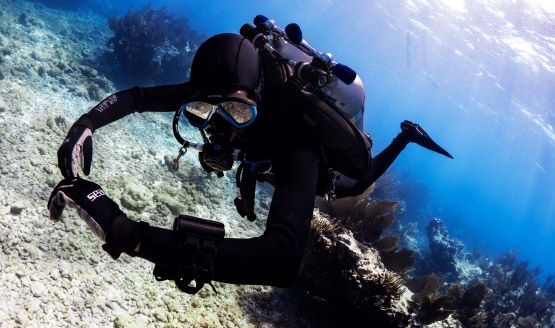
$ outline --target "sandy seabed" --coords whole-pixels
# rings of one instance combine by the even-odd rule
[[[215,284],[217,294],[206,287],[194,297],[182,293],[170,282],[156,282],[152,274],[153,265],[141,259],[125,256],[114,262],[101,248],[101,243],[72,209],[66,210],[62,222],[49,221],[46,205],[49,194],[62,177],[56,165],[56,152],[72,123],[104,97],[116,91],[111,81],[85,63],[104,49],[110,33],[105,19],[90,12],[58,11],[30,2],[0,0],[0,154],[0,327],[142,327],[238,327],[311,326],[290,303],[288,292],[267,287]],[[94,134],[94,158],[90,179],[100,184],[131,218],[147,221],[153,225],[169,227],[177,214],[184,212],[221,221],[225,224],[227,236],[246,237],[260,235],[264,221],[253,224],[236,214],[232,201],[235,196],[232,173],[222,179],[207,176],[198,165],[192,153],[183,158],[180,173],[171,172],[168,165],[179,149],[171,133],[171,113],[146,113],[132,115],[99,130]],[[267,212],[268,191],[260,191],[257,210]]]

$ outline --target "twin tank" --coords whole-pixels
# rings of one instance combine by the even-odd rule
[[[241,29],[241,34],[251,40],[255,46],[287,60],[292,70],[300,77],[314,87],[323,99],[355,124],[362,131],[362,117],[364,109],[365,93],[363,82],[358,74],[347,66],[334,62],[329,54],[320,53],[310,46],[302,37],[302,33],[297,24],[289,24],[283,32],[273,21],[259,14],[254,20],[255,27],[246,23]]]

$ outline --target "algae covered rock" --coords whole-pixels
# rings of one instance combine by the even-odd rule
[[[163,205],[163,208],[169,209],[169,213],[163,210],[163,213],[168,214],[170,213],[174,215],[178,215],[184,212],[185,208],[186,208],[185,204],[176,197],[170,194],[162,192],[158,192],[154,197],[155,200]]]
[[[138,183],[130,183],[125,187],[125,191],[120,199],[123,206],[128,209],[136,212],[140,212],[146,208],[150,203],[152,197],[152,193],[143,185]]]

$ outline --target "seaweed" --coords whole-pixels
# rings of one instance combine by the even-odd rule
[[[420,305],[420,310],[419,312],[422,323],[426,324],[430,324],[437,321],[441,321],[447,319],[447,317],[455,311],[443,307],[448,304],[451,300],[448,296],[443,296],[433,301],[429,296],[422,297],[422,302]]]
[[[429,324],[438,321],[444,320],[451,315],[461,323],[463,327],[484,327],[485,323],[485,313],[481,310],[481,305],[487,293],[487,289],[485,284],[475,281],[468,286],[463,294],[459,284],[451,284],[446,291],[440,291],[441,281],[439,277],[434,274],[426,276],[416,277],[408,281],[407,285],[410,290],[414,292],[412,299],[416,302],[417,312],[422,323]]]
[[[417,301],[425,296],[431,295],[438,290],[441,286],[441,281],[439,277],[434,274],[429,274],[431,275],[421,276],[415,277],[407,281],[406,285],[409,290],[414,293],[412,297],[413,300]]]
[[[397,247],[400,237],[398,236],[388,236],[382,238],[374,243],[373,244],[373,245],[377,250],[381,252],[385,252],[394,251]]]
[[[485,284],[479,282],[475,282],[467,289],[460,299],[460,306],[464,308],[474,308],[479,306],[486,295],[487,291]],[[456,295],[452,293],[451,295]]]
[[[403,248],[405,249],[397,250],[395,249],[391,251],[380,251],[379,253],[381,257],[383,263],[388,270],[396,272],[402,272],[415,265],[415,258],[414,253],[411,249]]]

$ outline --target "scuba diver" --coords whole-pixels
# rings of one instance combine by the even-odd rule
[[[189,81],[181,84],[150,87],[136,87],[113,94],[83,115],[73,124],[58,151],[58,165],[64,178],[54,189],[48,202],[50,217],[55,220],[59,219],[65,206],[74,207],[96,235],[104,241],[103,249],[116,259],[123,253],[155,263],[154,274],[157,280],[173,280],[180,289],[188,293],[196,293],[203,285],[216,281],[227,283],[288,286],[296,279],[308,237],[316,196],[326,196],[330,199],[359,195],[379,178],[408,144],[412,142],[451,157],[448,153],[436,144],[419,125],[408,121],[401,122],[401,131],[383,151],[373,158],[370,152],[372,141],[363,131],[361,125],[365,91],[360,78],[345,66],[331,61],[314,65],[318,56],[299,35],[291,35],[291,26],[286,36],[272,21],[257,17],[256,26],[245,24],[239,34],[226,33],[213,36],[201,44],[193,59]],[[114,201],[107,196],[99,185],[81,178],[78,169],[80,163],[85,175],[89,175],[92,159],[92,136],[96,130],[129,114],[146,111],[176,112],[174,119],[174,134],[182,147],[173,167],[178,168],[179,158],[189,148],[198,149],[200,163],[205,170],[221,176],[232,168],[235,161],[241,162],[237,170],[238,196],[234,202],[240,215],[254,221],[254,196],[257,181],[269,182],[274,188],[264,233],[258,237],[246,239],[224,238],[224,227],[222,223],[182,214],[176,218],[171,229],[160,228],[128,218]],[[204,145],[195,144],[184,139],[178,130],[181,119],[200,131]],[[334,83],[348,88],[346,93],[332,89]],[[293,32],[301,32],[294,25]]]

